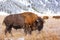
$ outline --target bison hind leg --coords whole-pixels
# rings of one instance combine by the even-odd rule
[[[12,29],[12,25],[7,25],[9,26],[6,26],[5,32],[5,36],[7,32],[11,34],[12,35],[11,31]]]
[[[7,29],[5,29],[5,36],[7,32]]]

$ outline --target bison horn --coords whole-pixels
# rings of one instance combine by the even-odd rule
[[[38,22],[39,22],[39,20],[35,20]]]

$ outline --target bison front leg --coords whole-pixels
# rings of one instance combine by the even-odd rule
[[[25,34],[28,34],[26,33],[31,34],[31,29],[30,25],[26,25],[24,29]]]
[[[27,33],[27,25],[25,25],[24,28],[25,36]]]
[[[27,31],[25,27],[24,30],[25,36],[27,33]]]
[[[28,25],[28,31],[27,31],[30,35],[32,30],[30,25]]]

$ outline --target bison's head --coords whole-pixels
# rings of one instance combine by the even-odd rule
[[[38,18],[35,23],[36,23],[36,25],[39,32],[43,27],[44,21],[41,17],[38,17]]]

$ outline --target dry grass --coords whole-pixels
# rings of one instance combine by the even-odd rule
[[[31,35],[27,34],[29,35],[24,35],[24,34],[23,30],[17,30],[13,29],[12,32],[14,36],[12,36],[9,34],[7,34],[7,38],[4,34],[5,27],[6,26],[2,25],[3,19],[4,21],[5,16],[1,16],[0,14],[0,40],[12,40],[10,39],[15,40],[20,40],[18,39],[23,37],[25,40],[60,40],[60,19],[54,19],[51,17],[48,18],[50,19],[45,20],[44,27],[40,33],[36,32],[38,31],[33,31]]]

